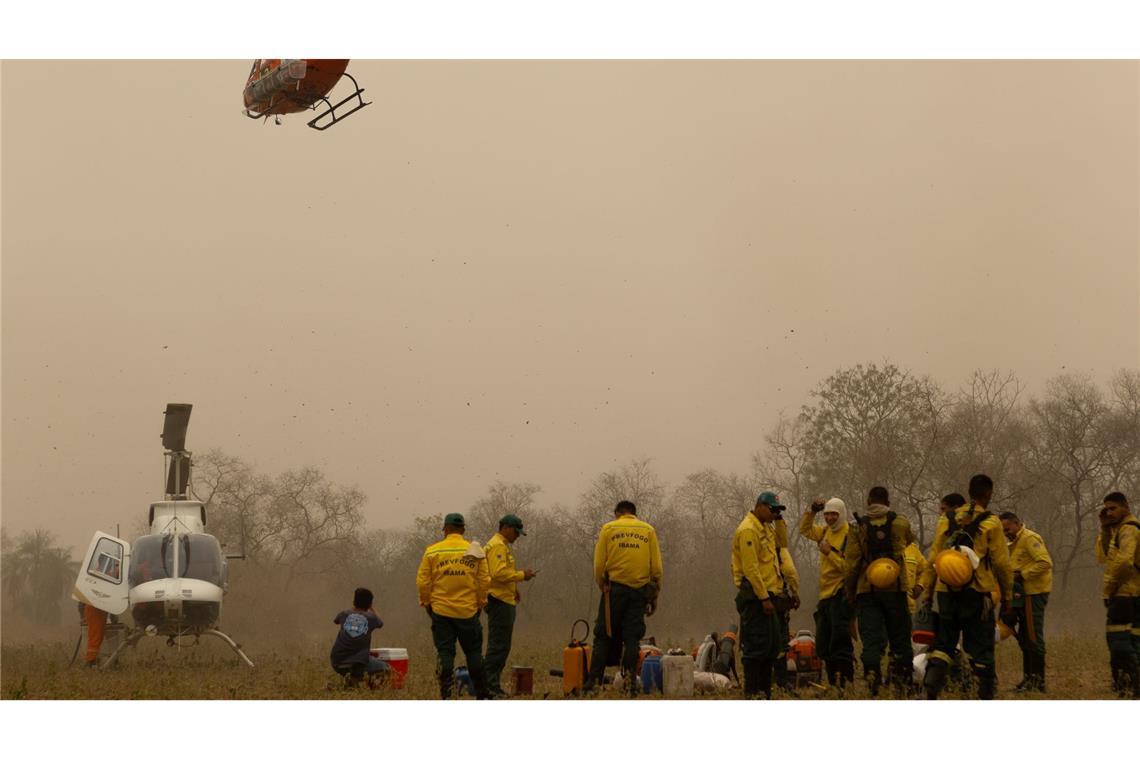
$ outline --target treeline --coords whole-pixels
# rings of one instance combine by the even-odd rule
[[[1092,553],[1101,498],[1115,489],[1140,498],[1140,371],[1120,371],[1105,386],[1078,375],[1062,375],[1049,381],[1040,395],[1031,397],[1013,374],[976,372],[964,387],[952,390],[898,367],[871,365],[843,369],[820,382],[798,414],[782,417],[758,443],[750,471],[736,474],[703,469],[668,485],[644,458],[594,477],[574,505],[544,502],[538,484],[497,482],[467,504],[454,504],[437,514],[418,516],[402,530],[369,530],[362,512],[367,496],[357,488],[332,483],[314,467],[267,476],[239,458],[215,450],[195,459],[194,494],[208,505],[209,527],[233,553],[244,547],[247,560],[230,562],[231,588],[222,617],[226,629],[326,635],[332,613],[345,604],[356,584],[373,587],[389,633],[398,636],[427,628],[416,601],[414,575],[424,547],[439,539],[443,511],[460,510],[468,517],[467,537],[484,543],[496,530],[498,517],[508,512],[522,516],[528,535],[515,546],[519,564],[540,570],[537,579],[521,586],[520,630],[565,635],[574,617],[592,618],[599,598],[591,580],[594,539],[617,501],[630,498],[658,531],[666,570],[660,608],[649,628],[677,636],[695,636],[730,623],[735,616],[728,555],[732,532],[761,489],[777,489],[785,500],[805,605],[792,624],[810,628],[810,608],[815,605],[816,546],[797,537],[794,524],[814,496],[841,496],[854,511],[862,508],[870,485],[887,485],[895,509],[910,519],[924,548],[932,540],[940,496],[964,489],[971,474],[985,471],[997,482],[992,510],[1013,510],[1045,538],[1055,562],[1055,604],[1076,610],[1095,625],[1100,576]],[[11,594],[5,566],[4,595]]]

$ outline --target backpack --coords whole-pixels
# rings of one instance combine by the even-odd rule
[[[1120,529],[1126,525],[1130,525],[1140,530],[1140,521],[1134,518],[1130,517],[1121,522]],[[1140,572],[1140,537],[1138,537],[1137,552],[1133,559],[1133,567]],[[1119,550],[1120,546],[1120,530],[1118,529],[1114,538],[1113,544],[1115,549]]]
[[[993,514],[988,509],[982,511],[977,517],[968,524],[964,526],[959,525],[955,514],[948,515],[950,526],[947,531],[945,548],[952,548],[956,549],[962,547],[973,549],[979,531],[983,522]]]
[[[881,526],[875,526],[871,524],[871,518],[856,516],[856,521],[864,527],[865,545],[865,563],[869,564],[876,559],[883,558],[891,559],[901,564],[901,558],[895,554],[893,538],[893,522],[897,516],[894,511],[889,511],[886,516],[886,522]]]

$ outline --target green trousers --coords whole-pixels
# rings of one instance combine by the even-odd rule
[[[856,611],[859,633],[863,645],[861,659],[865,675],[881,674],[881,662],[889,641],[892,673],[901,679],[905,674],[908,684],[913,667],[913,651],[911,639],[911,620],[905,592],[897,591],[876,591],[859,594],[856,601]]]
[[[501,676],[511,649],[512,635],[516,617],[516,606],[502,601],[490,595],[484,611],[487,617],[487,644],[484,659],[484,671],[488,692],[493,696],[503,696],[504,692],[501,686]]]
[[[1110,664],[1114,689],[1120,692],[1131,691],[1133,697],[1140,697],[1140,598],[1116,596],[1107,600],[1106,631],[1106,639],[1110,655]]]
[[[454,666],[457,642],[462,649],[466,658],[468,671],[474,684],[477,698],[481,699],[486,698],[487,692],[482,657],[482,647],[483,633],[478,613],[466,619],[448,617],[431,612],[431,627],[433,642],[437,651],[437,671],[440,687],[441,698],[448,699],[452,694],[454,683]]]
[[[623,647],[620,669],[628,675],[626,680],[631,692],[635,692],[640,674],[636,672],[641,640],[646,633],[645,612],[647,601],[645,588],[633,588],[617,583],[610,583],[609,609],[610,631],[606,628],[606,593],[602,595],[594,630],[594,642],[588,684],[599,685],[603,682],[605,666],[612,646]],[[620,639],[616,635],[620,631]]]
[[[820,658],[827,666],[830,681],[838,685],[841,679],[853,680],[854,647],[850,627],[853,611],[844,594],[841,590],[833,596],[820,600],[815,613],[817,652]]]
[[[988,593],[982,593],[970,587],[957,592],[938,592],[939,616],[935,643],[933,649],[945,653],[949,662],[954,659],[960,635],[963,647],[974,666],[987,666],[992,669],[994,662],[994,635],[995,619]]]
[[[1017,638],[1020,647],[1023,652],[1044,656],[1046,652],[1046,645],[1044,633],[1045,617],[1045,610],[1048,600],[1048,593],[1023,596],[1020,600],[1021,604],[1014,607],[1018,617]]]
[[[774,664],[780,650],[780,613],[765,614],[762,602],[756,595],[746,578],[742,583],[734,602],[740,617],[739,637],[744,674],[744,689],[746,697],[754,697],[762,693],[771,696]]]

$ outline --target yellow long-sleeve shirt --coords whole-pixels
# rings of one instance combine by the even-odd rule
[[[416,578],[420,606],[426,607],[430,605],[434,613],[448,617],[461,618],[472,618],[485,605],[490,584],[490,578],[486,560],[481,549],[472,550],[471,543],[456,532],[448,535],[441,541],[427,547],[421,561]]]
[[[801,535],[817,544],[825,537],[832,550],[826,553],[820,552],[819,600],[827,599],[842,591],[844,582],[844,557],[850,529],[849,525],[845,521],[838,530],[833,531],[826,525],[814,524],[815,513],[806,509],[800,521],[799,530]]]
[[[1022,594],[1029,595],[1050,593],[1052,584],[1052,561],[1044,542],[1040,535],[1023,526],[1013,540],[1009,544],[1010,559],[1013,572],[1020,575],[1022,579]]]
[[[904,565],[903,569],[906,576],[906,582],[908,587],[912,588],[924,572],[928,563],[916,542],[909,543],[904,552]],[[912,615],[917,609],[917,601],[908,594],[908,609]]]
[[[998,516],[991,514],[980,525],[973,542],[973,549],[981,562],[969,587],[984,593],[1000,590],[1002,601],[1012,601],[1012,570],[1007,543]],[[933,561],[944,548],[950,548],[946,545],[951,516],[959,527],[966,527],[985,510],[976,505],[966,504],[956,509],[952,516],[942,514],[937,524],[934,540],[929,555],[931,561],[922,576],[923,596],[928,599],[934,591],[944,592],[953,590],[936,578]]]
[[[1140,569],[1136,568],[1137,556],[1137,545],[1140,540],[1140,530],[1133,521],[1135,517],[1102,531],[1097,541],[1096,552],[1098,562],[1106,565],[1102,585],[1102,595],[1105,599],[1115,596],[1140,597]]]
[[[778,566],[775,531],[763,524],[749,511],[734,532],[731,554],[731,564],[734,583],[739,589],[743,579],[747,578],[758,598],[765,599],[772,595],[778,595],[783,588],[784,583]]]
[[[520,570],[516,570],[513,552],[511,544],[498,532],[489,539],[484,548],[490,577],[490,586],[488,595],[508,604],[516,605],[518,601],[517,582],[524,580],[526,574]]]
[[[603,588],[607,579],[633,588],[640,588],[652,581],[660,588],[663,577],[663,567],[656,533],[653,527],[631,515],[625,514],[605,524],[602,528],[595,548],[594,559],[594,571],[595,581],[599,588]]]

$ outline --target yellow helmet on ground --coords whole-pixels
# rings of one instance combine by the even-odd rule
[[[900,573],[900,566],[891,558],[881,557],[871,562],[866,571],[867,580],[876,588],[885,589],[895,585]]]
[[[969,558],[964,554],[954,549],[947,549],[940,552],[934,559],[934,565],[937,576],[948,586],[956,590],[963,588],[971,582],[974,574],[974,568]]]
[[[997,626],[998,640],[1003,641],[1013,635],[1014,633],[1013,629],[1005,623],[998,619]]]

